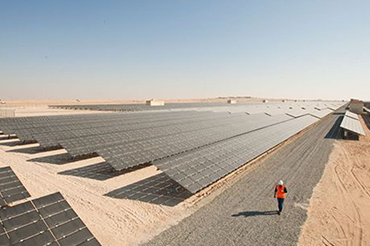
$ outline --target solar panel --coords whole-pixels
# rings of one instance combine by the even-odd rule
[[[0,245],[28,245],[30,246],[47,245],[69,246],[76,245],[101,245],[87,228],[82,221],[59,192],[50,195],[46,196],[10,207],[6,207],[0,211],[0,220],[2,225],[0,228]]]
[[[214,182],[248,162],[259,156],[280,143],[312,124],[318,121],[318,119],[309,115],[308,115],[248,133],[237,137],[226,140],[167,158],[153,162],[153,165],[155,165],[178,183],[191,192],[195,193]]]
[[[352,119],[359,120],[359,118],[357,114],[349,111],[350,110],[346,110],[345,115],[347,117],[354,118]]]
[[[340,126],[342,128],[358,134],[365,136],[365,133],[361,125],[360,121],[353,118],[352,117],[344,116]]]
[[[318,105],[314,107],[316,108],[314,109],[321,110],[325,109],[328,107],[324,105]]]
[[[310,111],[310,114],[318,118],[323,118],[333,112],[331,111],[333,110],[328,109],[325,109],[321,110],[314,110]]]
[[[30,197],[30,195],[26,189],[16,175],[11,168],[12,167],[2,167],[4,168],[0,168],[0,206],[4,206],[16,201],[24,199]]]
[[[291,110],[285,111],[287,115],[291,116],[292,117],[297,118],[308,114],[310,113],[305,110],[301,109],[299,110]]]

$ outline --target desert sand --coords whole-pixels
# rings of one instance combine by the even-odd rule
[[[366,137],[360,137],[359,141],[336,140],[334,149],[321,179],[315,189],[308,208],[308,218],[301,233],[299,244],[300,246],[315,245],[354,245],[365,246],[370,245],[370,166],[369,162],[370,158],[370,132],[361,117],[361,122],[366,133]]]

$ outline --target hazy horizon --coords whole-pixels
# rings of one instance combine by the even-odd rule
[[[249,96],[263,98],[335,99],[340,100],[354,98],[370,100],[370,25],[370,2],[366,1],[236,1],[123,1],[8,1],[0,0],[0,100],[119,100],[211,98],[227,96]]]

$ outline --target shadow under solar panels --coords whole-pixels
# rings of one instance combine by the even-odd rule
[[[28,146],[24,148],[20,148],[12,150],[8,150],[7,152],[16,153],[31,154],[34,154],[42,152],[46,152],[45,151],[42,147],[38,146],[34,146],[28,147]]]
[[[29,162],[39,162],[57,165],[62,165],[69,164],[73,162],[87,159],[95,157],[97,157],[97,155],[91,154],[92,155],[80,156],[76,158],[71,158],[71,156],[67,153],[59,153],[61,154],[57,154],[48,156],[38,157],[27,160]]]
[[[30,197],[30,195],[26,189],[18,178],[10,167],[2,167],[4,168],[0,168],[0,207],[5,206],[15,201],[23,200],[24,199]]]
[[[161,173],[154,176],[145,179],[127,186],[114,190],[104,195],[109,197],[121,199],[128,199],[141,201],[155,204],[159,204],[169,206],[174,206],[182,202],[191,196],[192,194],[166,175],[165,173]]]
[[[53,245],[61,246],[88,245],[101,245],[87,228],[82,221],[59,192],[11,207],[3,208],[0,212],[0,219],[1,223],[0,230],[0,245],[17,245],[30,246]]]
[[[110,179],[115,177],[121,175],[138,170],[139,169],[146,167],[150,165],[142,165],[134,168],[122,170],[123,171],[117,171],[110,165],[106,162],[103,162],[105,161],[99,163],[68,170],[67,170],[57,173],[63,175],[68,175],[92,179],[99,180],[101,181]]]
[[[109,179],[117,176],[121,174],[122,173],[116,172],[115,172],[114,168],[105,162],[101,162],[99,163],[87,166],[77,168],[60,172],[57,174],[65,175],[69,175],[79,177],[87,178],[91,179],[100,180],[100,181]]]

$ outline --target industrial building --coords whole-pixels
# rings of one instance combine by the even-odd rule
[[[160,100],[150,99],[152,100],[147,100],[146,103],[146,105],[153,106],[164,106],[165,104],[165,102],[161,100]]]

